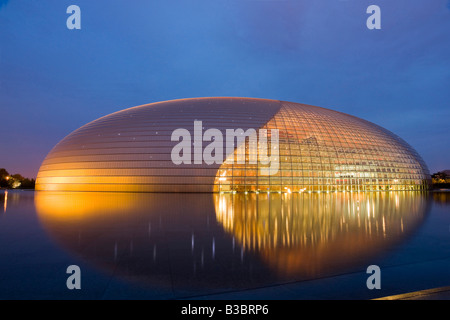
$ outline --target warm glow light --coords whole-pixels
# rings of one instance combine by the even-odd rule
[[[128,193],[116,193],[78,192],[74,193],[68,192],[49,192],[37,192],[35,196],[35,205],[40,218],[63,221],[74,221],[94,219],[100,219],[104,216],[113,216],[117,214],[126,214],[127,210],[135,210],[139,205],[138,199],[142,196],[138,193],[126,194]]]
[[[306,193],[294,196],[286,192],[280,197],[277,192],[272,192],[265,197],[226,194],[215,197],[216,218],[227,232],[245,249],[260,255],[269,265],[282,273],[291,274],[315,273],[333,266],[333,268],[341,263],[356,260],[367,253],[367,248],[375,251],[396,241],[402,236],[403,225],[413,228],[423,217],[426,207],[425,197],[412,193],[396,192],[386,196],[382,193],[348,193],[326,198]],[[225,207],[223,203],[233,204]],[[315,222],[319,216],[320,223]],[[290,212],[286,216],[283,212]]]
[[[6,189],[5,193],[4,204],[4,212],[6,212],[7,206],[8,191]]]
[[[313,193],[374,191],[413,190],[427,189],[428,183],[428,170],[423,160],[405,143],[389,132],[364,120],[328,109],[296,103],[273,100],[242,98],[201,98],[162,102],[126,109],[95,120],[89,125],[77,129],[55,146],[45,159],[36,178],[36,191],[181,192],[255,192],[258,188],[272,193],[287,192],[287,187],[296,194],[305,186]],[[247,136],[242,127],[256,131],[279,132],[275,143],[270,142],[270,151],[277,150],[269,158],[267,148],[253,148],[250,141],[239,139],[243,144],[226,149],[213,147],[217,166],[208,166],[201,155],[199,162],[181,167],[173,161],[170,149],[175,146],[171,142],[171,133],[182,126],[189,131],[192,123],[200,121],[202,116],[207,118],[209,128],[216,128],[224,134],[227,130]],[[191,110],[180,118],[179,114],[187,108]],[[195,149],[202,149],[201,142]],[[135,140],[137,133],[141,137]],[[137,123],[135,117],[141,119]]]

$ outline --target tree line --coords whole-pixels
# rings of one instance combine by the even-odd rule
[[[0,188],[9,189],[34,189],[35,187],[35,179],[31,179],[23,177],[21,174],[12,174],[12,175],[4,168],[0,168]]]
[[[434,188],[450,188],[450,170],[445,170],[432,174],[431,176],[432,180],[432,184]]]

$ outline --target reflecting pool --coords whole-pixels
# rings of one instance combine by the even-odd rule
[[[0,191],[0,262],[0,298],[86,298],[90,299],[127,298],[171,299],[176,298],[248,298],[286,299],[309,298],[372,298],[416,290],[449,285],[450,249],[450,193],[428,193],[415,191],[346,193],[248,193],[201,194],[179,193],[125,193]],[[383,290],[369,290],[366,286],[366,267],[374,264],[381,267]],[[66,286],[68,265],[80,265],[82,290],[69,290]]]

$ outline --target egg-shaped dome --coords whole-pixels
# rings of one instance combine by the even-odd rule
[[[130,108],[102,117],[74,131],[57,144],[45,158],[38,173],[36,184],[36,190],[81,191],[160,192],[307,192],[406,190],[419,190],[428,188],[430,179],[429,172],[424,162],[414,149],[396,135],[374,124],[350,115],[319,107],[283,101],[248,98],[195,98],[154,103]]]

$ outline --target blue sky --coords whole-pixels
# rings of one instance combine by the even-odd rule
[[[276,99],[316,105],[351,114],[378,124],[402,137],[420,153],[432,172],[450,168],[450,2],[446,0],[276,0],[203,0],[97,1],[73,0],[36,1],[0,0],[0,165],[12,173],[18,172],[34,178],[43,159],[55,144],[72,131],[86,123],[118,110],[147,103],[182,98],[209,96],[234,96]],[[367,6],[375,4],[381,8],[381,30],[370,30],[366,28]],[[76,3],[81,9],[81,30],[68,30],[66,7]]]

